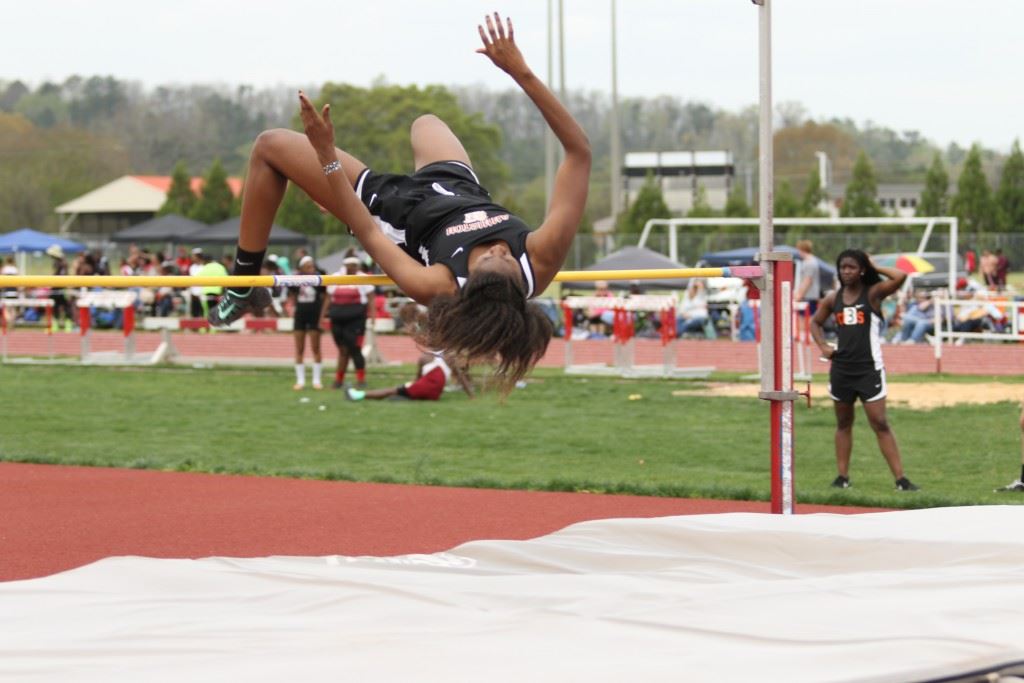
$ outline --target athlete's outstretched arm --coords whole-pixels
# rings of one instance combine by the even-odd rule
[[[327,176],[329,187],[337,202],[337,214],[349,227],[365,250],[392,280],[409,296],[418,302],[428,304],[437,294],[453,292],[454,284],[443,268],[427,268],[411,257],[384,235],[365,206],[360,200],[343,172],[329,172]],[[306,134],[316,153],[320,163],[326,169],[338,162],[334,146],[334,129],[330,119],[329,104],[323,106],[321,111],[317,112],[305,94],[300,92],[300,114]]]
[[[486,28],[477,26],[484,46],[476,51],[485,55],[497,66],[508,74],[534,103],[558,139],[565,152],[565,157],[556,174],[551,203],[544,223],[528,237],[527,247],[538,279],[537,292],[542,291],[562,266],[583,215],[588,191],[591,156],[590,142],[582,128],[563,105],[529,67],[515,43],[511,20],[502,21],[496,13],[485,18]]]

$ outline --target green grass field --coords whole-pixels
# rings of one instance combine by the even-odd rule
[[[131,369],[1,365],[0,460],[443,485],[768,500],[769,494],[768,403],[752,399],[672,396],[685,383],[677,381],[567,377],[558,371],[539,371],[526,388],[517,390],[503,403],[490,394],[471,401],[461,393],[447,393],[440,402],[346,402],[341,392],[293,392],[291,369],[197,369],[182,367]],[[1024,495],[992,493],[1016,477],[1020,473],[1019,406],[1009,402],[921,411],[890,407],[890,418],[902,448],[907,474],[924,489],[918,493],[898,493],[859,408],[852,468],[853,488],[840,492],[827,486],[834,476],[834,416],[829,406],[796,407],[796,483],[799,502],[905,507],[1024,502]],[[388,386],[406,380],[412,371],[409,367],[371,372],[371,385]]]

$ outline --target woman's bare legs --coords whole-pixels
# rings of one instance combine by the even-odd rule
[[[315,362],[318,363],[322,363],[321,344],[321,332],[318,330],[309,330],[309,337],[312,354]]]
[[[295,364],[300,364],[304,362],[304,354],[306,331],[304,330],[293,330],[294,346],[294,360]]]
[[[469,157],[461,142],[444,122],[435,115],[427,114],[419,117],[413,122],[410,132],[410,137],[414,158],[414,169],[418,170],[428,164],[440,161],[460,161],[468,166],[473,167]]]
[[[294,183],[320,205],[338,217],[336,198],[331,191],[315,151],[304,134],[284,129],[275,129],[263,132],[257,137],[251,153],[242,200],[242,210],[238,246],[248,252],[259,252],[266,249],[271,227],[289,180]],[[348,180],[354,187],[360,173],[366,168],[364,163],[340,149],[335,150]]]
[[[239,246],[247,252],[262,252],[266,247],[271,227],[289,181],[294,183],[315,201],[337,217],[339,210],[315,151],[304,133],[283,129],[273,129],[261,133],[257,138],[252,150],[243,194]],[[441,119],[433,115],[422,115],[413,122],[410,135],[416,169],[437,161],[457,160],[471,166],[471,161],[461,142]],[[367,167],[363,162],[340,149],[336,149],[336,153],[348,180],[354,187],[360,174]]]
[[[306,334],[305,330],[297,329],[293,331],[293,337],[295,345],[294,365],[296,381],[293,388],[297,390],[304,388],[305,384],[304,351]]]
[[[885,398],[876,401],[864,402],[863,406],[871,427],[875,432],[879,447],[894,477],[898,480],[904,476],[899,449],[894,435],[887,420]]]
[[[843,477],[848,478],[852,446],[852,429],[855,415],[853,403],[834,401],[834,408],[837,420],[837,425],[835,435],[835,446],[838,474]]]

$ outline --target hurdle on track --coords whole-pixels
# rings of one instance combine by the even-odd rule
[[[565,330],[565,373],[570,374],[618,375],[623,377],[706,378],[714,371],[715,367],[676,368],[676,310],[678,302],[676,296],[638,295],[621,297],[571,296],[564,298],[562,302]],[[578,364],[574,362],[573,337],[573,311],[578,309],[601,309],[613,312],[613,320],[611,342],[613,346],[613,365],[588,363]],[[639,365],[635,363],[635,317],[639,311],[656,314],[660,323],[659,336],[662,348],[662,363],[658,365]]]
[[[54,358],[53,330],[52,326],[54,301],[49,298],[4,297],[0,299],[0,357],[4,362],[8,362],[8,349],[7,336],[9,327],[13,331],[16,326],[18,310],[24,308],[45,308],[45,314],[44,323],[48,341],[48,354],[50,359]]]

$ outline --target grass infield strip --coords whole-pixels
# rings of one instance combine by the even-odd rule
[[[759,500],[769,499],[768,403],[752,399],[672,395],[689,384],[682,381],[568,377],[556,370],[541,370],[503,403],[488,393],[472,401],[460,393],[446,393],[440,402],[348,402],[335,390],[293,392],[290,368],[126,368],[19,366],[0,366],[0,460],[417,484]],[[917,493],[897,493],[861,408],[857,407],[850,489],[838,492],[828,486],[835,474],[833,439],[835,420],[829,405],[795,405],[796,492],[798,502],[889,507],[918,507],[1024,502],[1024,495],[992,492],[1020,474],[1019,403],[1004,402],[920,411],[890,405],[889,412],[908,475],[924,489]],[[412,377],[412,367],[369,371],[371,387],[398,384]],[[1020,379],[973,378],[950,381],[999,381],[1021,384]],[[824,392],[824,378],[815,378],[815,394]],[[715,381],[737,381],[736,376],[720,374]],[[935,375],[904,379],[936,381]]]

